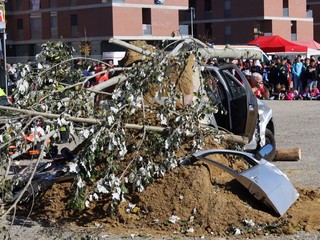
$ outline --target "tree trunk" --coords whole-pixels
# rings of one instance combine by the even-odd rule
[[[293,148],[289,149],[277,149],[276,152],[275,159],[274,157],[273,161],[296,161],[301,160],[301,149],[299,148]]]

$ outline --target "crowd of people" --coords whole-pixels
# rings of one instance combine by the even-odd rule
[[[233,61],[248,79],[255,94],[258,98],[263,99],[294,100],[320,100],[320,57],[316,58],[312,56],[309,58],[302,59],[301,55],[297,55],[293,63],[286,57],[275,57],[267,64],[258,60],[248,60],[244,61],[241,59],[233,60]],[[81,69],[84,77],[92,76],[85,85],[85,87],[89,87],[108,80],[114,74],[113,70],[114,66],[112,61],[104,62],[92,62],[90,65],[83,60],[78,60],[74,66],[77,69]],[[7,64],[8,80],[8,87],[10,91],[17,79],[16,66]]]
[[[309,58],[302,59],[300,55],[297,55],[293,63],[286,57],[274,57],[268,65],[265,63],[258,60],[249,60],[243,61],[240,59],[233,61],[245,75],[251,84],[253,90],[258,98],[263,99],[294,100],[320,100],[320,94],[319,90],[320,86],[320,56],[316,59],[313,55]]]

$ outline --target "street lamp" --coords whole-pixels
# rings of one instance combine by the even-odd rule
[[[191,25],[191,36],[192,38],[194,34],[193,33],[193,19],[195,19],[195,8],[194,7],[190,7],[190,11]]]

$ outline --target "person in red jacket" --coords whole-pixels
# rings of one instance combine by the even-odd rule
[[[264,87],[263,78],[261,74],[257,72],[252,73],[250,83],[252,90],[256,96],[257,98],[262,99],[269,99],[269,91],[266,91]]]
[[[100,63],[99,73],[100,72],[102,72],[100,75],[96,76],[96,83],[98,84],[103,82],[109,80],[109,72],[107,71],[105,70],[107,70],[107,65],[104,63]],[[103,72],[103,71],[105,71],[107,72]]]

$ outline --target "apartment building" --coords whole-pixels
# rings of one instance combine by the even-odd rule
[[[190,7],[195,8],[195,17],[193,20],[195,36],[205,39],[216,44],[241,44],[246,43],[261,35],[279,35],[288,40],[314,39],[312,10],[307,8],[307,0],[248,0],[244,1],[232,0],[201,0],[203,1],[190,0]],[[187,17],[184,22],[189,22]]]
[[[318,42],[320,42],[320,1],[312,0],[307,0],[307,10],[313,14],[314,24],[314,40]]]
[[[181,34],[188,34],[188,26],[180,26],[179,21],[179,12],[188,10],[188,0],[79,0],[9,0],[6,4],[7,28],[7,57],[9,58],[14,56],[21,59],[25,57],[35,56],[41,50],[41,44],[48,41],[56,41],[62,39],[70,44],[77,50],[83,41],[90,45],[90,56],[102,56],[104,52],[113,51],[119,49],[112,45],[108,44],[108,39],[112,37],[127,40],[145,40],[156,41],[168,38],[181,38]]]

